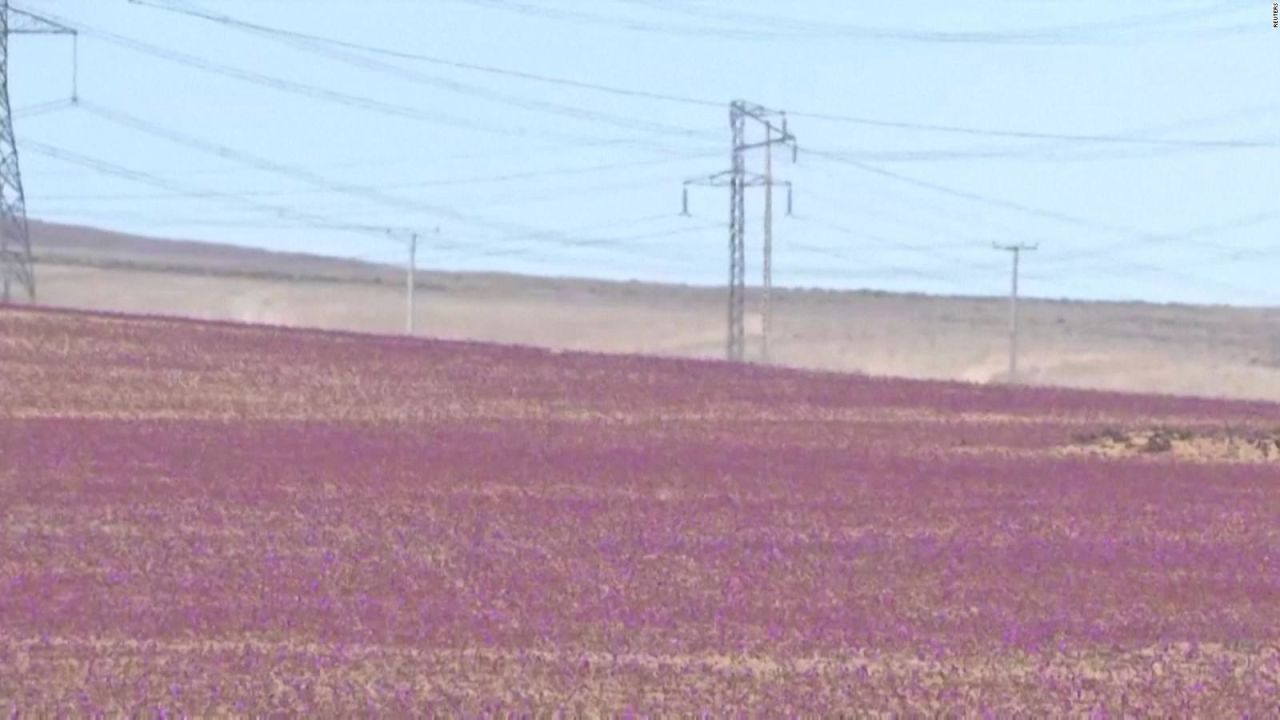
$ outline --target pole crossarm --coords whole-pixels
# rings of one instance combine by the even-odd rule
[[[798,146],[796,136],[789,131],[787,124],[787,115],[785,111],[771,109],[755,104],[742,101],[734,101],[731,106],[739,113],[756,121],[764,126],[766,130],[766,138],[762,141],[742,144],[738,149],[745,151],[780,145],[791,147],[793,163],[798,159]]]
[[[794,143],[794,136],[787,135],[786,139],[779,137],[769,141],[762,141],[743,145],[742,150],[748,150],[759,149],[776,145],[787,145],[793,148],[793,154],[798,153],[798,148]]]
[[[716,186],[722,187],[731,185],[734,178],[732,170],[726,170],[715,174],[688,179],[684,181],[684,185]],[[791,181],[771,180],[764,174],[746,172],[742,176],[741,182],[744,186],[753,187],[762,187],[767,185],[780,186],[791,186]]]
[[[726,170],[713,174],[687,179],[683,182],[686,187],[690,185],[711,186],[730,186],[734,181],[734,170]]]
[[[999,250],[1013,252],[1034,251],[1039,249],[1039,243],[1004,244],[998,243],[993,243],[993,248]]]
[[[768,108],[761,105],[740,100],[736,100],[730,104],[740,113],[745,116],[767,125],[774,125],[773,120],[778,120],[785,133],[785,127],[787,115],[786,111]]]
[[[734,172],[730,169],[719,173],[687,179],[683,183],[682,206],[681,215],[690,216],[688,190],[689,186],[718,187],[732,187],[735,182]],[[772,179],[766,175],[757,173],[744,173],[738,183],[740,187],[781,187],[787,190],[787,216],[793,216],[793,185],[791,181]]]
[[[8,33],[13,34],[56,35],[79,35],[75,29],[57,22],[26,11],[11,7],[9,7],[9,22]]]

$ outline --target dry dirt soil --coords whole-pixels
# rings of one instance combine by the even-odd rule
[[[404,329],[404,275],[397,268],[298,254],[274,253],[223,245],[144,238],[84,228],[34,222],[31,229],[42,305],[387,333]],[[1022,380],[1037,384],[1241,398],[1280,400],[1280,309],[1030,300],[1023,303]],[[724,352],[725,296],[723,289],[493,274],[421,272],[419,276],[417,326],[423,335],[618,353],[718,357]],[[777,294],[772,362],[785,365],[904,377],[958,379],[983,383],[1004,381],[1007,361],[1007,301],[1003,298],[951,297],[788,288]],[[758,357],[758,317],[749,317],[749,356]]]

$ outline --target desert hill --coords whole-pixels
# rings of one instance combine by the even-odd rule
[[[281,253],[218,244],[149,238],[65,225],[32,222],[41,305],[376,332],[398,332],[404,328],[404,274],[400,268],[303,254]],[[1023,304],[1022,380],[1039,384],[1280,401],[1280,309],[1030,300]],[[418,276],[417,328],[424,335],[535,345],[553,348],[716,358],[724,352],[724,292],[718,288],[495,274],[423,271]],[[1004,380],[1007,360],[1007,306],[1004,298],[946,297],[875,292],[786,289],[777,292],[772,362],[785,365],[895,376],[993,382]]]

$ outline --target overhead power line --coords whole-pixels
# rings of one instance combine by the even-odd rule
[[[358,171],[399,167],[421,167],[424,158],[402,152],[392,156],[362,156],[352,159],[329,162],[307,163],[306,168],[313,170]],[[437,153],[432,151],[428,157],[434,162],[501,159],[506,161],[511,155],[511,149],[498,146],[486,146],[487,150],[477,151]],[[167,177],[243,176],[253,172],[241,167],[214,166],[194,168],[184,163],[181,168],[166,172]],[[641,163],[657,165],[678,162],[723,154],[718,150],[690,154],[684,157],[670,156],[635,161],[638,168]],[[521,159],[528,159],[543,154],[535,151],[550,150],[560,153],[564,151],[563,143],[522,144]],[[44,177],[61,177],[78,171],[71,170],[55,171],[36,169],[31,172]],[[490,178],[510,176],[514,179],[526,170],[489,176],[474,176],[475,182],[488,182]],[[456,184],[469,184],[473,178],[469,177],[456,178]],[[454,179],[446,178],[439,181],[451,185]],[[34,110],[41,107],[44,103],[23,109]],[[556,168],[550,168],[545,172],[558,174]],[[67,103],[65,107],[74,107],[70,101],[58,101]],[[529,175],[543,170],[528,170]],[[50,111],[38,110],[36,114],[43,114]],[[631,161],[619,161],[618,166]]]
[[[910,243],[871,233],[857,231],[847,226],[837,223],[805,216],[796,216],[800,221],[835,232],[841,235],[870,241],[882,249],[895,249],[918,254],[922,254],[942,260],[952,265],[966,266],[985,271],[991,269],[991,264],[962,258],[946,253],[939,245]]]
[[[1159,139],[1165,135],[1191,127],[1247,117],[1272,115],[1277,107],[1273,105],[1220,114],[1207,118],[1133,129],[1106,136],[1072,135],[1047,136],[1042,139],[1024,134],[1011,138],[983,131],[974,132],[966,128],[955,128],[956,133],[985,135],[1010,141],[1003,145],[965,148],[899,149],[827,149],[828,153],[866,162],[921,163],[984,160],[1013,160],[1055,163],[1145,159],[1196,152],[1250,149],[1271,149],[1280,147],[1280,141],[1268,139],[1233,140],[1199,140]]]
[[[297,211],[287,207],[263,203],[251,198],[232,193],[198,188],[178,183],[141,171],[136,170],[56,146],[28,139],[23,142],[24,148],[50,158],[77,165],[100,173],[159,188],[187,193],[192,196],[233,202],[281,217],[297,221],[311,227],[357,233],[385,238],[388,234],[389,227],[345,222],[321,215]],[[412,233],[412,228],[393,228],[391,232]]]
[[[827,22],[796,26],[796,17],[767,18],[753,27],[738,27],[719,25],[698,26],[675,22],[602,14],[576,9],[568,9],[518,0],[455,0],[469,5],[505,11],[527,16],[650,33],[701,38],[719,38],[740,40],[801,39],[820,37],[937,44],[1028,45],[1053,45],[1091,43],[1134,30],[1150,31],[1152,27],[1178,20],[1200,20],[1222,14],[1222,9],[1235,7],[1231,3],[1220,2],[1208,7],[1179,12],[1172,11],[1088,24],[1063,25],[1011,31],[943,31],[891,28]],[[1130,39],[1141,36],[1125,35]]]
[[[817,150],[808,150],[805,156],[815,156],[853,167],[865,172],[958,198],[1067,224],[1115,233],[1139,234],[1139,231],[1118,226],[1114,226],[1060,212],[957,188],[921,179],[848,158],[840,154]]]
[[[863,163],[836,157],[837,161],[876,175],[889,178],[918,187],[965,200],[1087,229],[1127,238],[1131,245],[1171,244],[1237,227],[1242,227],[1271,219],[1273,214],[1265,213],[1224,224],[1206,227],[1178,233],[1156,233],[1079,217],[1060,212],[935,183]],[[1082,259],[1097,259],[1123,252],[1123,246],[1113,244],[1106,247],[1080,250],[1055,258],[1060,262]],[[832,158],[828,154],[818,151],[810,151],[809,155]]]
[[[144,0],[129,0],[134,3],[227,26],[382,56],[548,84],[627,97],[705,107],[723,108],[723,100],[651,91],[549,75],[491,65],[459,61],[438,56],[398,50],[247,21],[224,13],[213,13],[190,6]],[[1175,139],[1128,135],[1059,133],[962,126],[951,124],[915,122],[802,110],[787,110],[790,117],[875,127],[985,137],[995,137],[1025,140],[1054,140],[1075,142],[1185,147],[1250,148],[1280,147],[1278,142],[1257,140]]]
[[[384,238],[404,239],[416,233],[425,238],[432,234],[417,228],[342,221],[332,217],[265,202],[244,194],[207,189],[180,183],[52,145],[28,140],[23,146],[39,154],[83,167],[104,174],[198,198],[226,201],[318,229],[342,231]],[[506,232],[502,235],[485,241],[440,243],[432,246],[432,250],[459,250],[474,255],[510,254],[512,243],[532,241],[562,245],[568,247],[624,247],[637,240],[703,231],[707,226],[683,227],[666,233],[648,233],[619,237],[572,237],[564,233],[546,231],[517,225],[499,224]],[[525,249],[516,254],[530,252]]]
[[[1190,246],[1228,253],[1238,252],[1237,248],[1203,240],[1230,231],[1255,226],[1280,219],[1280,212],[1260,212],[1227,221],[1200,226],[1182,232],[1170,234],[1150,233],[1136,239],[1127,245],[1114,245],[1107,248],[1085,250],[1057,255],[1052,258],[1054,263],[1067,263],[1079,260],[1095,260],[1100,258],[1114,256],[1132,248],[1175,245]]]
[[[665,101],[720,109],[724,106],[724,102],[671,94],[624,88],[603,84],[551,76],[497,66],[459,61],[436,56],[390,49],[250,22],[223,14],[215,14],[185,6],[178,6],[141,0],[129,0],[134,4],[142,5],[203,19],[225,25],[286,36],[362,52],[454,68],[503,76],[512,78],[637,98]]]
[[[881,186],[861,187],[855,191],[845,189],[846,180],[838,179],[833,172],[822,172],[824,176],[840,184],[841,192],[837,194],[808,190],[806,194],[824,206],[826,214],[841,218],[855,212],[859,220],[870,218],[896,226],[911,228],[925,232],[930,237],[944,237],[948,240],[930,242],[929,247],[939,251],[986,249],[992,237],[991,231],[985,229],[979,232],[975,225],[975,210],[961,211],[929,202],[917,196],[909,196],[892,192]],[[996,229],[1001,236],[1020,235],[1026,237],[1026,231],[993,220],[984,214],[981,221],[986,228]],[[894,213],[885,206],[891,202],[905,209]],[[944,218],[952,218],[949,224]]]
[[[1203,8],[1193,8],[1182,11],[1170,11],[1122,19],[1073,24],[1027,31],[998,32],[924,31],[916,29],[880,28],[828,19],[811,21],[792,14],[784,15],[753,13],[738,8],[727,9],[686,2],[656,2],[652,0],[621,0],[627,4],[708,20],[768,28],[772,32],[789,37],[856,37],[869,39],[943,43],[989,43],[1000,42],[1067,41],[1070,33],[1108,34],[1138,30],[1148,32],[1155,27],[1191,20],[1202,21],[1241,10],[1237,3],[1219,2]]]
[[[1056,133],[967,127],[954,125],[883,120],[868,117],[804,112],[788,112],[794,117],[885,128],[904,129],[987,137],[1013,138],[1027,140],[1052,140],[1097,143],[1210,148],[1280,148],[1280,142],[1265,140],[1176,139],[1125,135]]]
[[[69,99],[63,99],[50,101],[29,106],[12,111],[12,117],[16,119],[23,119],[35,117],[48,114],[72,107],[74,106],[76,101]]]
[[[889,264],[866,265],[865,258],[856,258],[844,251],[801,242],[787,241],[784,245],[798,251],[846,261],[847,265],[836,267],[829,264],[820,269],[805,269],[805,275],[823,275],[845,279],[882,279],[888,277],[908,278],[940,283],[958,288],[964,286],[954,274],[943,274],[926,271],[918,268]]]
[[[540,179],[601,173],[622,169],[657,166],[712,155],[708,153],[701,153],[687,157],[667,157],[663,158],[545,169],[522,172],[482,175],[356,186],[364,190],[378,190],[498,184],[534,179]],[[42,201],[65,201],[164,199],[190,197],[185,193],[116,193],[112,194],[55,194],[39,196]],[[275,190],[240,190],[238,194],[256,197],[290,197],[340,192],[331,188],[313,188],[309,189]]]
[[[1137,274],[1147,275],[1173,281],[1188,287],[1204,287],[1213,288],[1237,298],[1246,297],[1257,297],[1259,293],[1257,289],[1200,275],[1189,273],[1163,265],[1147,262],[1125,260],[1118,261],[1109,261],[1072,268],[1071,278],[1063,278],[1061,270],[1055,274],[1055,280],[1060,281],[1064,280],[1069,284],[1078,284],[1081,279],[1088,279],[1101,276],[1131,279]],[[1239,261],[1244,258],[1220,258],[1196,263],[1199,267]],[[1272,256],[1277,249],[1272,248],[1265,253]]]
[[[419,71],[369,57],[370,49],[350,43],[242,21],[223,15],[216,15],[188,7],[180,7],[141,0],[129,0],[134,4],[173,12],[207,21],[282,43],[290,47],[413,83],[528,110],[646,132],[706,139],[716,137],[712,132],[633,118],[541,99],[528,99],[453,80],[425,74]]]
[[[558,244],[566,248],[587,249],[606,249],[612,252],[621,251],[626,254],[647,259],[671,258],[669,252],[665,247],[660,255],[644,252],[646,246],[637,244],[642,241],[697,234],[722,227],[714,224],[702,224],[617,236],[572,238]],[[518,256],[534,256],[547,250],[545,244],[520,248],[502,247],[471,253],[472,257],[492,256],[497,255],[505,257]],[[521,240],[516,235],[504,239],[509,242]]]
[[[1058,269],[1056,279],[1064,279],[1062,273],[1068,271],[1074,276],[1127,276],[1136,273],[1170,278],[1189,285],[1211,287],[1240,296],[1255,295],[1256,291],[1238,285],[1184,272],[1164,265],[1125,260],[1118,261],[1110,259],[1128,250],[1153,245],[1186,245],[1216,251],[1213,258],[1196,261],[1197,267],[1258,257],[1275,252],[1276,248],[1252,248],[1245,251],[1222,244],[1196,240],[1231,230],[1252,226],[1280,218],[1280,213],[1262,212],[1181,232],[1163,234],[1149,233],[1122,243],[1112,243],[1104,247],[1068,252],[1047,252],[1037,265]],[[982,264],[944,256],[941,251],[951,248],[977,248],[973,243],[947,245],[943,243],[911,244],[799,215],[798,220],[826,227],[837,232],[882,245],[933,255],[952,264],[968,264],[976,269],[983,268]],[[1000,236],[1015,236],[1017,228],[1006,228],[996,234]],[[1023,277],[1046,281],[1044,276],[1022,273]],[[877,211],[860,207],[859,212],[880,215]],[[942,229],[934,231],[950,236],[954,231]],[[823,200],[824,194],[810,192],[815,197]],[[933,208],[930,212],[939,212],[942,208]]]
[[[535,229],[515,223],[493,220],[463,212],[452,207],[412,200],[387,193],[377,187],[339,183],[313,172],[263,158],[216,143],[191,136],[136,116],[86,101],[80,104],[84,110],[109,122],[207,153],[263,171],[294,179],[331,192],[349,194],[389,207],[405,211],[425,213],[462,223],[497,231],[508,235],[539,236],[554,240],[566,240],[562,233]]]
[[[286,79],[255,71],[246,70],[189,54],[173,50],[62,18],[58,18],[59,22],[74,28],[83,35],[140,53],[212,74],[226,77],[277,91],[397,118],[469,131],[514,137],[541,136],[580,146],[594,146],[651,145],[651,140],[643,138],[601,138],[563,132],[494,126],[459,117]]]
[[[130,114],[108,108],[90,101],[83,101],[80,106],[84,111],[108,122],[203,152],[262,171],[287,177],[318,187],[330,192],[356,194],[378,203],[404,210],[424,212],[459,221],[472,220],[451,208],[430,205],[388,195],[377,188],[339,183],[307,170],[262,158],[216,143],[200,139]]]

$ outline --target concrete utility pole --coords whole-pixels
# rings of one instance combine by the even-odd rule
[[[16,34],[70,35],[75,39],[76,33],[72,29],[30,13],[10,9],[8,0],[0,0],[0,303],[11,301],[12,286],[16,285],[24,290],[30,301],[36,300],[36,286],[34,269],[16,139],[13,128],[8,83],[9,55],[8,51],[10,36]]]
[[[996,243],[992,246],[998,250],[1010,252],[1012,256],[1012,278],[1010,300],[1010,339],[1009,362],[1009,383],[1017,383],[1019,342],[1019,315],[1018,311],[1020,260],[1021,253],[1025,251],[1034,251],[1038,249],[1038,244],[1002,244]]]
[[[786,142],[790,137],[793,163],[798,155],[798,147],[788,132],[786,119],[784,114],[780,129],[776,128],[770,123],[766,123],[765,164],[764,182],[765,194],[763,258],[763,279],[761,300],[762,332],[761,358],[766,364],[770,361],[769,345],[773,327],[772,282],[773,266],[772,262],[773,228],[773,187],[784,186],[787,190],[786,216],[793,216],[793,197],[792,186],[789,181],[776,181],[773,174],[773,156],[772,147],[778,142]]]
[[[732,136],[731,169],[708,176],[686,180],[684,184],[683,214],[688,215],[688,186],[693,185],[730,186],[728,329],[726,355],[730,361],[742,361],[745,356],[745,224],[745,192],[747,187],[765,187],[767,192],[765,208],[764,287],[762,298],[762,354],[767,361],[768,337],[771,327],[772,245],[772,186],[783,185],[788,188],[788,215],[792,207],[790,182],[776,182],[772,176],[772,161],[771,152],[766,155],[767,174],[761,175],[748,173],[746,169],[746,152],[762,147],[768,151],[775,144],[791,145],[794,162],[796,155],[796,138],[788,132],[784,113],[741,101],[733,101],[730,106],[730,124]],[[746,139],[746,120],[753,120],[765,127],[766,135],[762,142],[748,143]]]
[[[416,256],[418,247],[419,233],[410,231],[407,236],[408,240],[408,252],[406,268],[406,335],[416,335],[416,275],[417,271]],[[440,231],[438,227],[433,230],[437,236]],[[387,230],[388,234],[392,234],[393,230]]]
[[[409,250],[406,279],[406,299],[407,303],[406,322],[406,335],[415,335],[415,302],[416,280],[416,256],[418,233],[412,233],[408,245]]]

